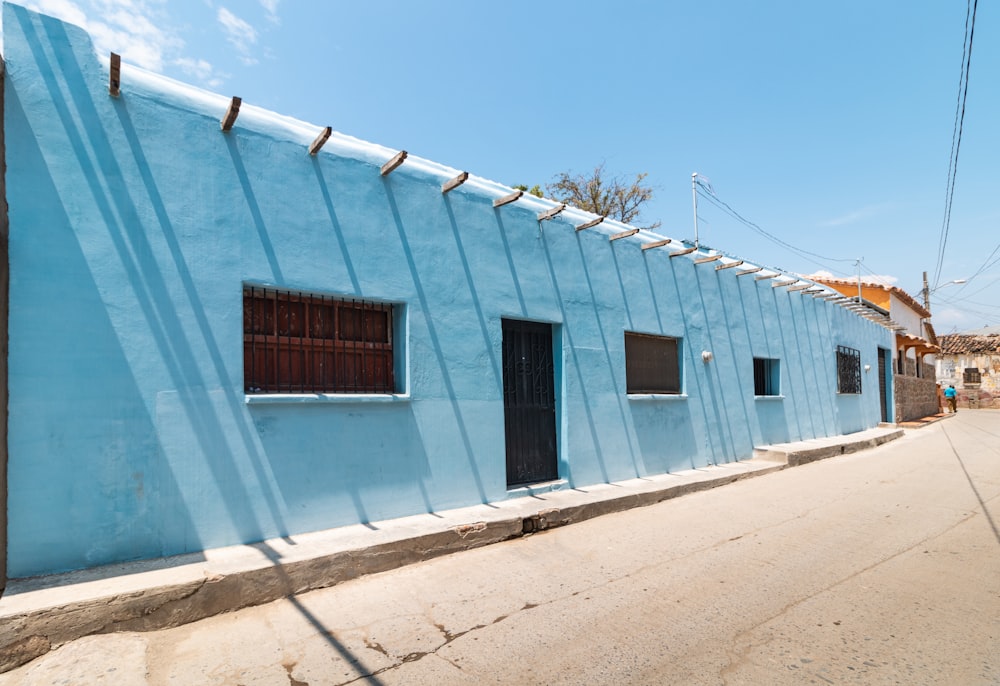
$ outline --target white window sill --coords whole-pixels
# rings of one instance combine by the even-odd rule
[[[627,394],[627,398],[630,400],[648,401],[671,400],[685,400],[688,398],[687,394]]]
[[[780,395],[755,395],[754,398],[756,400],[765,400],[763,401],[772,400],[784,400],[786,396]]]
[[[245,394],[245,403],[249,405],[256,404],[319,404],[384,403],[409,402],[411,397],[407,394],[341,394],[325,393],[315,394],[305,393],[303,394]]]

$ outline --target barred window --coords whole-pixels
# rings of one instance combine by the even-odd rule
[[[861,374],[860,351],[855,349],[843,346],[837,346],[836,354],[837,366],[838,392],[846,394],[858,394],[862,393]]]
[[[680,372],[679,340],[671,337],[625,332],[626,382],[627,394],[681,394]]]
[[[390,393],[395,392],[393,350],[393,306],[388,304],[248,286],[244,290],[244,387],[246,393]]]
[[[764,358],[753,358],[754,370],[754,396],[775,396],[780,395],[780,363],[778,359]]]
[[[963,384],[977,384],[981,383],[981,371],[977,368],[965,368],[963,375]]]

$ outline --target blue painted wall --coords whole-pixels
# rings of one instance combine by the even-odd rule
[[[877,346],[892,349],[891,333],[830,303],[692,261],[699,253],[670,259],[671,246],[643,251],[644,235],[609,242],[622,227],[610,223],[577,233],[572,226],[589,218],[571,209],[540,225],[535,215],[552,204],[531,197],[494,210],[491,201],[511,190],[475,177],[445,196],[439,186],[456,171],[413,158],[384,178],[378,167],[396,152],[336,135],[315,158],[305,150],[320,129],[245,106],[231,133],[219,131],[228,100],[124,66],[121,98],[108,97],[106,67],[82,30],[8,4],[4,9],[5,104],[11,261],[9,487],[9,573],[17,577],[183,552],[512,497],[506,486],[500,347],[502,316],[554,324],[560,477],[571,487],[745,459],[754,445],[859,431],[880,421],[877,374],[864,374],[862,395],[837,395],[835,346],[860,349],[863,363],[877,369]],[[398,303],[401,392],[395,396],[304,402],[246,400],[242,377],[242,288],[247,283]],[[625,395],[625,330],[681,337],[683,396],[637,397]],[[752,357],[779,358],[783,399],[754,399]]]

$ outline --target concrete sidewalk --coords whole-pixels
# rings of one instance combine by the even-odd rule
[[[197,554],[117,565],[59,575],[11,581],[0,603],[0,672],[8,671],[64,643],[94,633],[162,629],[303,592],[331,586],[350,579],[580,521],[657,502],[817,460],[871,448],[904,435],[901,428],[885,425],[855,434],[757,448],[753,459],[704,468],[582,488],[558,489],[489,504],[270,540],[257,544],[216,549]]]

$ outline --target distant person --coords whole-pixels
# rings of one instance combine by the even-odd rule
[[[939,413],[945,413],[945,403],[942,384],[939,381],[936,386],[936,391],[938,410]]]
[[[957,393],[954,385],[949,385],[949,387],[944,390],[944,396],[948,403],[952,413],[957,413]]]

